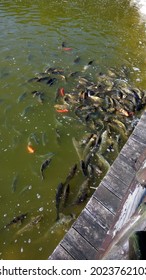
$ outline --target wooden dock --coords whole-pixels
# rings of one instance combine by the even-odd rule
[[[90,260],[101,259],[107,246],[110,244],[112,237],[109,233],[110,230],[118,231],[127,220],[135,211],[140,202],[145,190],[138,182],[136,178],[136,168],[139,169],[146,157],[146,112],[144,112],[141,118],[127,142],[122,149],[120,153],[103,179],[79,216],[52,254],[50,255],[49,260]]]

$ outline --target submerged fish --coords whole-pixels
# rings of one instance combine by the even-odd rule
[[[21,229],[17,231],[17,235],[23,234],[24,232],[32,230],[34,227],[39,227],[39,224],[43,217],[43,214],[39,215],[31,219],[31,221],[22,228]]]
[[[38,145],[40,141],[39,140],[36,134],[37,133],[32,132],[32,134],[31,132],[27,140],[28,144],[30,144],[33,140],[34,143]]]
[[[84,160],[81,160],[80,163],[81,170],[84,177],[85,176],[86,177],[88,175],[87,170],[87,166]]]
[[[56,204],[57,216],[56,220],[59,220],[60,216],[59,217],[60,206],[61,200],[63,193],[64,189],[64,185],[62,182],[60,183],[59,184],[56,191]]]
[[[88,177],[82,184],[79,189],[77,196],[73,204],[78,204],[84,202],[87,198],[90,191],[89,186],[90,179]]]
[[[18,174],[15,174],[13,178],[11,187],[13,194],[16,190],[16,188],[18,180]]]
[[[55,153],[49,152],[48,153],[39,155],[36,155],[36,157],[42,159],[43,160],[51,158],[55,155],[53,154]]]
[[[58,80],[55,78],[50,78],[47,82],[48,85],[51,86]]]
[[[46,159],[42,164],[40,170],[42,178],[43,181],[44,178],[44,171],[49,165],[52,159],[50,158],[48,159]]]
[[[76,151],[80,161],[83,160],[83,152],[79,143],[74,136],[72,139],[73,145]]]
[[[31,154],[35,152],[35,150],[32,146],[31,143],[28,143],[27,148],[28,153],[32,153]]]
[[[47,137],[46,132],[42,132],[42,145],[45,146],[46,146],[47,142],[48,142],[48,138]]]
[[[26,97],[27,95],[27,93],[25,92],[23,93],[18,97],[17,102],[18,103],[22,102]]]
[[[81,58],[78,56],[76,56],[75,60],[74,58],[74,63],[79,63]]]
[[[97,160],[97,164],[99,167],[99,169],[103,169],[104,167],[105,171],[108,171],[109,167],[110,169],[110,164],[109,163],[101,154],[97,152],[96,154]]]
[[[62,42],[61,49],[64,51],[71,51],[73,49],[71,47],[67,47],[65,42]],[[60,47],[59,46],[59,48],[60,48]]]
[[[65,183],[64,181],[64,185],[68,184],[72,178],[73,178],[76,173],[77,169],[77,164],[74,164],[74,165],[71,169],[69,173],[66,178]]]
[[[90,60],[92,61],[89,61],[87,65],[84,66],[82,72],[86,71],[89,67],[93,64],[94,60]]]
[[[24,187],[19,193],[19,195],[21,195],[27,191],[32,189],[32,185],[28,185]]]
[[[32,92],[34,98],[35,97],[36,97],[38,102],[41,104],[43,104],[44,100],[44,93],[39,91],[36,91],[36,90]]]
[[[25,117],[26,115],[33,107],[32,105],[28,105],[22,112],[21,114],[20,112],[21,117]]]
[[[64,70],[60,68],[57,68],[49,67],[45,69],[45,73],[51,74],[49,73],[56,74],[63,74],[64,72]]]
[[[59,234],[61,230],[61,234],[63,229],[66,231],[67,226],[68,226],[74,221],[76,217],[74,213],[72,215],[72,213],[69,215],[65,215],[62,213],[60,213],[60,219],[56,221],[56,223],[46,232],[45,237],[48,237],[48,234],[52,233],[51,234],[57,233]]]
[[[50,78],[49,76],[44,76],[46,77],[42,77],[38,78],[37,82],[44,82],[49,83],[47,82],[51,79]]]
[[[66,207],[66,204],[69,196],[70,190],[70,185],[68,184],[66,185],[65,186],[63,192],[63,200],[62,198],[63,207]]]
[[[22,222],[26,217],[28,213],[24,213],[26,214],[22,214],[18,216],[13,218],[6,226],[3,227],[6,228],[14,224],[22,223]]]

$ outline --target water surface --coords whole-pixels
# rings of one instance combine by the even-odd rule
[[[145,56],[145,26],[139,19],[139,15],[136,9],[129,5],[128,1],[107,0],[62,1],[23,1],[0,1],[0,43],[1,47],[0,58],[0,108],[0,122],[1,126],[0,135],[0,160],[1,164],[0,179],[0,213],[1,217],[0,254],[2,259],[47,259],[63,236],[68,227],[54,227],[56,223],[55,195],[58,184],[64,180],[70,169],[79,160],[72,143],[72,136],[80,139],[88,133],[88,128],[79,121],[73,113],[63,116],[56,112],[54,108],[55,95],[58,87],[64,87],[66,92],[72,91],[75,85],[75,79],[66,82],[60,78],[52,87],[42,83],[28,83],[29,79],[34,77],[36,73],[42,72],[48,67],[57,67],[65,69],[66,75],[74,71],[81,71],[89,61],[94,60],[93,67],[85,74],[94,81],[97,73],[103,72],[112,67],[119,69],[125,65],[129,70],[129,80],[134,86],[144,89],[146,85],[145,76],[146,63]],[[73,213],[78,216],[86,202],[78,206],[71,206],[73,200],[81,183],[85,180],[79,169],[71,184],[71,191],[68,206],[63,212],[67,215]],[[9,223],[13,218],[22,214],[28,213],[23,224],[25,225],[34,217],[44,214],[39,227],[35,226],[33,230],[27,231],[22,235],[17,233],[23,225],[18,224],[4,229],[3,227]],[[40,168],[43,161],[42,155],[53,153],[52,161],[45,173],[45,179],[41,181]],[[40,104],[30,93],[35,90],[44,92],[44,105]],[[32,134],[36,137],[32,142],[36,153],[30,154],[27,150],[27,146]],[[66,42],[67,47],[73,48],[71,51],[61,51],[62,42]],[[77,56],[81,57],[79,64],[75,64],[74,60]],[[59,142],[56,134],[56,127],[59,131],[60,135]]]

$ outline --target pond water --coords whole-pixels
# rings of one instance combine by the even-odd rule
[[[72,204],[79,187],[85,179],[79,167],[79,160],[71,138],[81,139],[91,132],[88,126],[81,122],[72,110],[63,114],[54,108],[57,89],[62,87],[66,93],[74,91],[77,77],[70,74],[80,71],[84,77],[94,82],[97,73],[103,73],[112,68],[119,70],[123,67],[127,68],[129,72],[129,81],[133,86],[144,90],[146,86],[146,54],[145,45],[146,39],[144,23],[140,21],[137,9],[129,5],[129,1],[107,0],[49,1],[45,0],[39,1],[13,0],[15,1],[0,1],[0,40],[1,44],[0,63],[0,153],[0,255],[1,259],[47,259],[62,238],[72,222],[71,217],[78,216],[85,205],[86,201],[77,205]],[[56,190],[60,182],[64,182],[67,175],[74,164],[78,164],[78,169],[70,184],[70,192],[67,205],[63,210],[63,214],[69,217],[68,223],[62,224],[56,221]],[[36,77],[36,73],[41,73],[50,67],[64,70],[63,74],[53,75],[55,82],[51,85],[44,80],[40,82],[32,82],[28,80]],[[40,170],[41,166],[47,158],[51,158],[50,164],[44,171],[44,177],[43,181]],[[104,173],[93,181],[93,187],[97,187]],[[91,66],[86,70],[85,66],[92,61]],[[34,92],[43,92],[42,96]],[[91,195],[94,189],[90,191]]]

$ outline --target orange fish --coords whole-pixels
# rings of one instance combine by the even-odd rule
[[[34,153],[35,152],[34,148],[30,145],[28,143],[27,147],[27,151],[30,153]]]
[[[121,108],[117,111],[124,116],[128,117],[129,115],[128,111],[124,110],[126,109]]]
[[[56,109],[57,112],[62,113],[66,113],[70,111],[67,109]]]
[[[60,88],[59,90],[59,94],[63,97],[65,95],[65,91],[64,88]]]
[[[65,51],[71,51],[73,49],[69,47],[63,47],[62,50]]]

